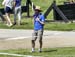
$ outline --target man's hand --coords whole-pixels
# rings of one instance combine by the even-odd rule
[[[40,20],[37,16],[36,21],[40,21]]]
[[[37,16],[36,21],[37,21],[41,23],[43,26],[45,23],[41,21],[40,20]]]

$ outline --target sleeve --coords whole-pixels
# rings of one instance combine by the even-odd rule
[[[45,22],[45,18],[43,14],[41,17],[41,21],[44,22]]]

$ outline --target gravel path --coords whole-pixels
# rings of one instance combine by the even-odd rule
[[[28,49],[29,48],[30,50],[31,46],[31,42],[32,34],[33,30],[14,30],[4,29],[0,29],[0,50],[14,49],[22,48],[23,49]],[[57,31],[44,31],[43,42],[43,48],[49,48],[62,47],[75,47],[75,32],[71,31],[69,32],[65,31],[67,32]],[[36,48],[39,48],[39,43],[37,39],[36,44]]]

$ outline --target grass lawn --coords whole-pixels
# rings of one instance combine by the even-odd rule
[[[4,52],[12,54],[15,54],[28,55],[36,57],[34,56],[38,56],[42,57],[40,56],[45,57],[75,57],[75,48],[69,47],[70,48],[64,47],[66,48],[49,48],[43,49],[43,52],[41,53],[37,52],[33,53],[30,52],[30,49],[25,49],[27,50],[23,49],[11,50],[6,50],[0,51],[0,52]],[[5,56],[1,55],[0,56],[1,57],[2,56],[3,57]],[[7,57],[6,55],[5,57]],[[8,57],[10,57],[9,55]],[[11,57],[13,57],[12,55]],[[36,48],[36,50],[37,50],[37,49]]]
[[[44,26],[45,30],[51,30],[64,31],[71,31],[75,30],[75,23],[66,23],[54,22],[56,23],[52,22],[54,23],[50,22],[46,22],[45,24],[45,28]],[[9,27],[2,23],[0,23],[0,29],[33,29],[33,24],[32,19],[26,18],[28,19],[23,19],[22,21],[22,25],[20,26],[16,25],[12,27]]]

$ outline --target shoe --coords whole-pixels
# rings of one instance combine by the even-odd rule
[[[35,50],[33,47],[31,52],[33,52],[31,53],[35,52]]]
[[[15,25],[16,25],[16,23],[12,24]]]
[[[10,26],[7,22],[6,26],[10,27]]]
[[[41,53],[42,51],[42,49],[37,50]]]
[[[11,27],[14,25],[11,24],[7,26]]]
[[[33,53],[36,51],[31,51]]]

